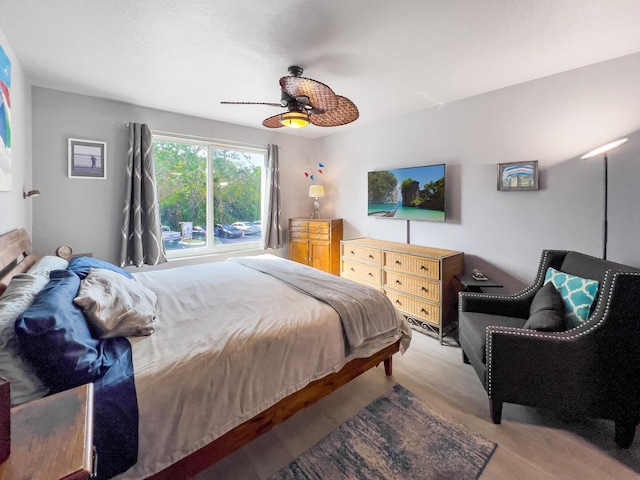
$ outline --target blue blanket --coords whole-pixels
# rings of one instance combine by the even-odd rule
[[[133,370],[131,346],[126,338],[97,339],[92,336],[82,310],[73,303],[80,284],[80,277],[75,272],[68,270],[51,271],[49,283],[37,296],[31,306],[16,319],[15,329],[23,355],[33,364],[39,376],[50,388],[52,394],[90,382],[94,383],[94,441],[99,461],[98,478],[106,479],[125,471],[136,463],[138,447],[138,412]]]

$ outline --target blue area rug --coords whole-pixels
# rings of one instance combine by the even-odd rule
[[[391,392],[378,398],[275,475],[270,480],[300,480],[309,479],[320,480],[347,479],[370,480],[414,479],[425,480],[469,480],[479,478],[496,448],[496,444],[454,422],[446,415],[439,413],[403,387],[396,384]]]

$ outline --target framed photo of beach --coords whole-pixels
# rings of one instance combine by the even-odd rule
[[[502,191],[527,191],[538,190],[538,160],[533,161],[529,161],[506,163],[502,163],[498,164],[497,186],[497,190]]]
[[[106,164],[107,160],[107,146],[106,142],[68,138],[68,178],[93,179],[107,179],[107,174]]]

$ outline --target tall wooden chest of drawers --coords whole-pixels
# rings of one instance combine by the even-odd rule
[[[325,219],[291,218],[289,222],[289,259],[302,263],[335,275],[340,275],[340,243],[342,239],[343,227],[342,219]]]
[[[463,273],[464,252],[364,238],[341,241],[341,276],[362,284],[368,285],[383,291],[392,302],[408,319],[411,324],[428,333],[435,333],[441,343],[443,337],[454,327],[456,318],[457,294],[462,288],[453,276]]]

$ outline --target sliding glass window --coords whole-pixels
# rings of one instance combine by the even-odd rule
[[[164,244],[169,258],[174,258],[257,248],[261,234],[261,200],[264,181],[263,174],[266,155],[266,150],[174,137],[154,135],[153,149]]]

